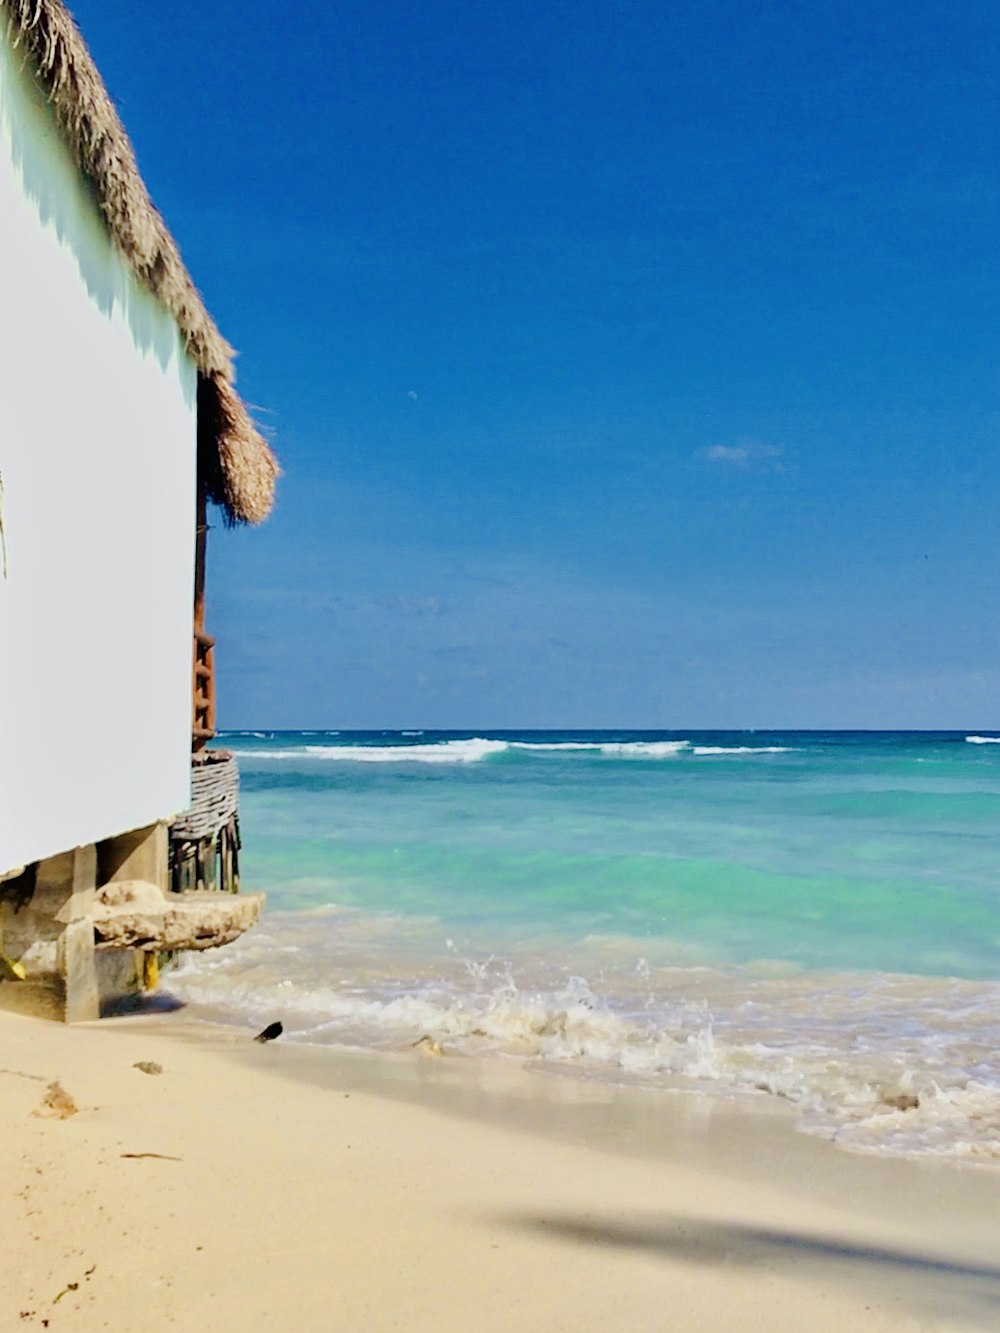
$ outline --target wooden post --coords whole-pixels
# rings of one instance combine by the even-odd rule
[[[214,733],[215,720],[214,641],[205,634],[205,584],[208,524],[207,519],[207,499],[204,478],[199,474],[197,489],[194,601],[193,610],[192,706],[192,751],[196,753],[202,750]]]
[[[216,838],[206,839],[204,845],[206,849],[205,864],[205,889],[214,890],[218,887],[217,877],[218,861],[218,844]]]
[[[230,822],[219,832],[219,838],[221,869],[221,890],[225,892],[235,892],[233,854],[234,850],[232,838],[232,823]]]
[[[195,632],[204,631],[205,603],[205,578],[207,539],[207,504],[205,483],[203,477],[199,475],[197,486],[196,537],[195,550],[194,623]]]

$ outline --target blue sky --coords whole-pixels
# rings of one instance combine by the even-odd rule
[[[209,565],[211,626],[220,639],[220,723],[231,726],[434,727],[1000,727],[997,237],[1000,233],[1000,124],[995,97],[1000,11],[984,4],[652,2],[304,3],[282,9],[236,0],[151,6],[82,0],[73,8],[132,136],[149,186],[225,334],[240,348],[240,386],[273,436],[285,470],[275,517],[261,530],[214,533]]]

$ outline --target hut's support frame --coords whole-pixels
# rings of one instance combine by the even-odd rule
[[[0,952],[5,960],[0,978],[0,1006],[75,1022],[96,1020],[104,1008],[141,990],[144,974],[142,954],[134,949],[108,951],[95,948],[94,918],[98,908],[98,888],[115,882],[140,880],[164,888],[167,883],[168,837],[166,824],[160,823],[40,861],[0,884]]]
[[[171,892],[167,824],[161,823],[39,862],[0,883],[0,1003],[2,1007],[72,1022],[89,1021],[135,997],[138,992],[156,990],[159,958],[178,950],[214,948],[235,939],[258,920],[263,906],[262,894],[228,894],[201,890]],[[211,776],[208,801],[190,815],[198,822],[211,817],[211,796],[224,803],[235,797],[235,766],[230,759],[228,777]],[[215,766],[221,775],[228,767],[225,759]],[[217,851],[217,836],[206,843]]]

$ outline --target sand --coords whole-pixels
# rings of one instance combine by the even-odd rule
[[[758,1114],[697,1097],[614,1089],[525,1071],[514,1062],[342,1054],[281,1041],[259,1047],[244,1032],[194,1028],[181,1013],[71,1028],[0,1014],[0,1154],[5,1200],[0,1263],[0,1329],[149,1330],[484,1330],[649,1330],[832,1331],[1000,1327],[1000,1171],[862,1158],[796,1132],[779,1111]],[[71,1115],[42,1104],[54,1079],[78,1108]]]

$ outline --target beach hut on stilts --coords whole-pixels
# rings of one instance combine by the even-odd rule
[[[214,645],[205,625],[205,556],[210,504],[231,524],[259,524],[271,510],[278,464],[234,388],[233,352],[218,331],[141,179],[130,142],[73,20],[59,0],[0,0],[0,596],[0,1005],[77,1020],[91,1019],[156,980],[157,960],[166,951],[208,947],[232,941],[260,915],[262,896],[220,891],[239,888],[238,780],[233,757],[209,748],[215,717]]]

